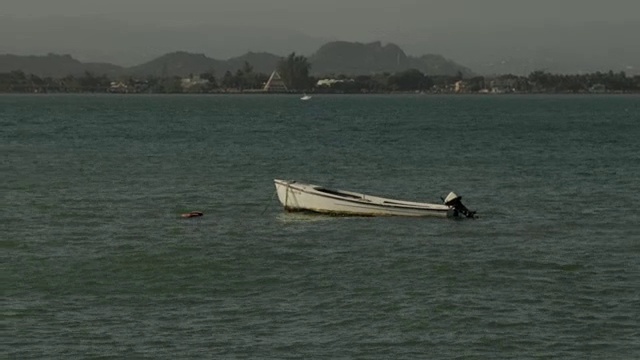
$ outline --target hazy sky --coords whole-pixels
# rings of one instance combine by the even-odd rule
[[[173,22],[180,24],[191,22],[224,25],[250,25],[258,27],[274,27],[298,30],[314,36],[330,37],[353,40],[357,38],[365,41],[386,36],[393,33],[402,33],[418,29],[447,26],[468,29],[475,27],[490,27],[515,24],[543,26],[547,24],[569,24],[593,21],[618,22],[640,19],[640,0],[379,0],[60,0],[1,0],[0,15],[24,17],[30,16],[97,15],[120,19],[147,22]]]

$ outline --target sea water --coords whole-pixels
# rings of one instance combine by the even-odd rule
[[[507,95],[503,96],[437,96],[417,95],[317,96],[303,103],[297,95],[196,96],[124,95],[4,95],[0,98],[2,306],[3,358],[115,358],[184,359],[222,358],[503,359],[639,359],[640,349],[640,96]],[[481,217],[476,220],[326,217],[284,213],[274,194],[273,178],[300,180],[335,188],[415,201],[437,202],[451,190],[463,196],[463,202]],[[182,219],[181,212],[204,211],[203,218]]]

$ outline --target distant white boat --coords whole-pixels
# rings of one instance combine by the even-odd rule
[[[305,92],[304,95],[299,99],[305,101],[307,100],[310,100],[312,97],[308,95]]]
[[[467,209],[461,202],[461,197],[452,192],[443,200],[444,204],[436,204],[415,202],[385,198],[347,191],[330,189],[315,185],[276,179],[274,180],[278,198],[286,211],[306,211],[336,215],[369,216],[405,216],[420,217],[425,216],[448,217],[462,217],[475,218],[475,212]]]

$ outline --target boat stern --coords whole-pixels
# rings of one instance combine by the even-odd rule
[[[467,208],[461,201],[462,197],[451,191],[443,201],[445,205],[450,206],[452,213],[452,217],[458,217],[463,216],[467,218],[476,218],[476,211],[472,211]]]

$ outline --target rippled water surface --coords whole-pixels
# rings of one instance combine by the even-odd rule
[[[226,358],[639,359],[640,355],[640,102],[639,96],[315,96],[305,103],[293,96],[68,96],[0,96],[1,199],[2,321],[5,332],[2,349],[5,358],[121,358],[178,359]],[[274,196],[273,178],[298,179],[333,187],[410,200],[436,202],[451,189],[462,195],[465,204],[481,216],[476,220],[326,217],[284,213]],[[181,219],[181,212],[203,210],[202,218]]]

